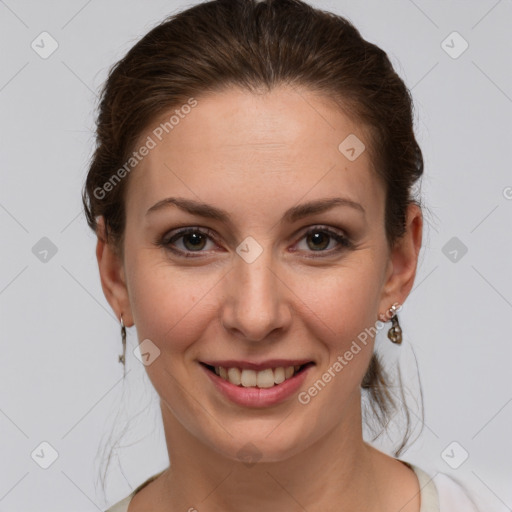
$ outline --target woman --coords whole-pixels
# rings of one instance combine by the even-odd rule
[[[359,510],[386,512],[475,511],[465,490],[444,474],[434,480],[420,468],[378,450],[363,440],[361,394],[367,393],[383,425],[388,421],[394,404],[386,376],[374,349],[376,331],[385,327],[390,341],[399,344],[402,336],[397,314],[413,286],[422,237],[421,203],[412,196],[412,188],[423,173],[423,156],[414,137],[410,94],[381,49],[365,41],[347,20],[315,9],[298,0],[218,0],[197,5],[164,21],[139,41],[111,71],[103,92],[97,126],[97,145],[83,194],[88,223],[98,236],[97,257],[104,294],[120,321],[124,349],[126,328],[136,325],[142,361],[159,396],[170,467],[149,479],[108,512],[171,511]]]

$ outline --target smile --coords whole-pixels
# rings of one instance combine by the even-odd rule
[[[296,361],[275,360],[264,363],[252,363],[236,361],[216,361],[200,362],[200,366],[217,391],[231,402],[240,406],[262,408],[274,406],[292,397],[302,386],[310,370],[316,364],[311,361]]]
[[[209,370],[214,372],[223,379],[234,385],[245,387],[270,388],[280,384],[289,379],[304,369],[305,365],[313,363],[308,363],[303,365],[280,366],[275,368],[268,368],[258,371],[251,369],[246,369],[235,367],[212,366],[206,365]]]

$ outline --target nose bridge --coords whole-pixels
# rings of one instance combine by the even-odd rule
[[[229,306],[225,307],[223,323],[225,327],[235,329],[243,333],[247,339],[258,340],[262,339],[274,329],[283,326],[284,318],[281,311],[286,307],[281,296],[282,286],[278,278],[272,249],[270,244],[259,243],[253,237],[247,237],[237,248],[237,254],[233,261],[234,269],[229,273],[228,300]]]

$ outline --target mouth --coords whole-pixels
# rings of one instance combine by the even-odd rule
[[[253,388],[266,389],[275,387],[303,372],[315,363],[310,361],[299,364],[288,364],[295,361],[291,361],[273,365],[268,364],[268,367],[260,367],[263,365],[247,364],[241,364],[237,365],[233,363],[221,365],[211,364],[200,362],[202,366],[222,379],[235,386],[247,388]],[[246,367],[251,365],[252,368]]]

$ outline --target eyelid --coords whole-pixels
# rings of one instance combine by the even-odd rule
[[[338,255],[340,253],[347,250],[354,249],[355,245],[350,236],[342,229],[320,224],[313,224],[305,227],[298,240],[297,243],[306,235],[310,232],[318,231],[327,233],[329,237],[337,241],[337,247],[328,251],[308,251],[309,255],[303,257],[312,259],[321,258],[326,258]]]
[[[161,237],[156,239],[154,243],[179,255],[183,256],[193,254],[194,251],[185,252],[171,247],[170,243],[174,240],[178,240],[184,236],[191,233],[200,233],[213,241],[218,245],[216,234],[209,228],[198,226],[190,226],[188,227],[172,229]],[[197,251],[198,256],[202,253],[208,251]],[[170,237],[169,233],[174,233]]]
[[[194,233],[198,232],[207,236],[215,240],[216,240],[216,234],[210,229],[205,227],[197,226],[188,226],[190,227],[178,228],[169,231],[163,238],[167,238],[167,234],[176,231],[172,236],[168,237],[170,239],[179,237],[187,234]]]
[[[199,233],[204,235],[218,245],[216,234],[211,229],[200,226],[190,226],[182,228],[176,228],[169,231],[161,237],[157,238],[154,243],[182,257],[201,257],[202,253],[207,253],[210,251],[189,251],[187,252],[177,249],[171,247],[170,242],[174,240],[178,240],[184,236],[191,233]],[[313,224],[303,227],[295,237],[299,237],[296,244],[302,240],[309,232],[316,230],[326,232],[330,238],[335,239],[339,247],[327,251],[309,251],[313,254],[318,252],[318,256],[311,255],[305,257],[314,258],[319,258],[331,256],[347,249],[353,248],[354,244],[350,237],[342,229],[320,224]],[[198,256],[191,256],[196,252]],[[297,249],[292,252],[299,252]],[[170,236],[169,237],[169,233],[174,233]]]

